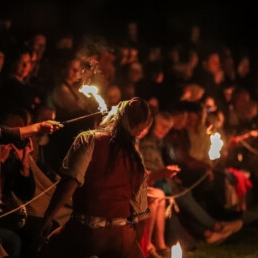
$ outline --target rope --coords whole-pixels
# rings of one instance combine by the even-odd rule
[[[17,211],[21,209],[25,206],[29,205],[31,203],[35,200],[39,198],[54,187],[55,186],[57,185],[59,181],[56,182],[45,190],[36,196],[32,199],[25,203],[12,210],[1,215],[0,214],[0,219]]]
[[[208,175],[206,172],[203,176],[198,179],[195,183],[178,194],[177,194],[170,196],[166,196],[162,198],[159,197],[154,195],[148,194],[146,195],[149,197],[169,200],[169,204],[170,203],[168,208],[170,208],[173,206],[171,205],[176,205],[175,199],[186,194],[199,185]],[[60,182],[58,181],[56,182],[48,188],[36,196],[32,199],[25,203],[12,210],[1,215],[0,214],[0,219],[15,212],[28,205],[34,201],[39,198],[43,195],[50,190]],[[169,212],[166,212],[169,217],[171,215],[167,213]],[[171,208],[170,210],[172,210]]]
[[[244,140],[241,140],[240,143],[251,152],[256,155],[258,156],[258,151],[249,144]]]
[[[195,183],[178,194],[170,196],[166,196],[163,198],[158,197],[154,195],[149,194],[146,196],[150,197],[164,199],[175,199],[183,195],[184,195],[189,192],[201,183],[208,175],[206,172],[202,177],[198,179]]]
[[[168,199],[170,203],[169,207],[172,207],[170,206],[175,204],[174,198],[175,199],[187,193],[197,186],[198,185],[206,178],[208,174],[206,173],[192,185],[191,186],[180,193],[172,196],[167,196],[163,198],[158,197],[154,195],[149,194],[146,196],[150,197],[164,199]],[[48,188],[36,196],[32,199],[25,203],[12,210],[1,215],[0,214],[0,219],[13,213],[28,205],[34,201],[39,198],[58,184],[59,181],[56,182]]]
[[[180,211],[178,206],[175,200],[175,199],[188,193],[189,192],[202,182],[208,175],[208,173],[205,173],[203,176],[198,179],[195,183],[178,194],[177,194],[170,196],[166,196],[162,198],[159,197],[154,195],[148,194],[146,195],[149,197],[151,197],[161,199],[165,199],[169,200],[169,204],[167,208],[166,209],[165,213],[165,217],[171,217],[172,213],[172,207],[174,207],[176,212],[178,212]]]
[[[199,185],[208,175],[208,173],[206,173],[201,177],[193,184],[189,187],[185,189],[181,192],[177,194],[170,196],[166,196],[162,198],[159,197],[154,195],[148,194],[146,195],[149,197],[163,199],[169,200],[169,204],[167,208],[166,207],[165,216],[167,217],[171,217],[172,213],[172,207],[174,206],[176,212],[179,212],[179,208],[175,200],[177,198],[186,194]],[[219,160],[218,158],[214,163],[213,162],[212,168],[214,168],[216,164]]]

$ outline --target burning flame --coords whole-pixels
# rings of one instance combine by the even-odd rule
[[[210,137],[211,144],[209,152],[209,157],[212,161],[213,160],[220,158],[220,152],[223,145],[223,140],[222,142],[221,137],[219,133],[214,133],[216,134],[211,134]]]
[[[92,94],[98,103],[99,104],[99,108],[98,109],[102,112],[103,112],[107,111],[107,107],[104,100],[103,99],[98,93],[98,88],[94,86],[84,85],[80,87],[79,92],[83,93],[85,96],[89,98],[90,98]]]
[[[177,241],[177,244],[172,246],[171,251],[171,258],[182,258],[182,250],[180,245]]]

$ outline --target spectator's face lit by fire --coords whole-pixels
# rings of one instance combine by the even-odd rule
[[[106,96],[107,104],[110,106],[114,106],[118,105],[119,101],[121,101],[121,91],[118,86],[112,85],[114,86],[109,87],[107,90]]]
[[[16,66],[15,74],[18,79],[22,80],[26,78],[29,74],[31,70],[31,56],[27,53],[22,55],[21,55],[20,59],[17,61]]]
[[[156,137],[160,139],[164,138],[173,126],[173,122],[172,118],[170,119],[165,119],[162,117],[158,115],[157,115],[155,119],[155,123],[153,131]]]
[[[75,83],[79,81],[81,77],[81,73],[82,69],[81,62],[78,60],[73,60],[68,64],[66,76],[66,80],[71,84]]]
[[[219,72],[221,68],[221,64],[219,55],[214,53],[215,54],[209,55],[211,56],[207,59],[209,60],[204,61],[204,67],[210,72],[214,75],[215,75]]]

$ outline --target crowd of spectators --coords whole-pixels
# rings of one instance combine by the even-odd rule
[[[98,105],[93,97],[89,98],[80,93],[79,89],[83,84],[97,86],[109,109],[123,100],[127,100],[137,96],[147,100],[153,113],[154,125],[146,135],[139,139],[139,148],[148,169],[152,172],[172,164],[179,167],[177,175],[171,175],[168,170],[150,183],[151,191],[150,205],[155,215],[155,209],[164,210],[169,206],[170,197],[177,193],[170,184],[175,181],[182,191],[192,187],[199,179],[204,178],[197,186],[187,192],[187,198],[174,198],[180,209],[180,213],[173,207],[172,219],[164,219],[164,228],[158,228],[157,234],[155,230],[156,217],[146,224],[151,228],[147,235],[146,257],[164,257],[168,254],[162,250],[180,240],[185,251],[192,251],[196,248],[195,240],[206,239],[207,243],[216,243],[224,240],[243,226],[258,219],[257,201],[256,197],[258,186],[257,156],[258,114],[258,76],[256,64],[248,51],[235,52],[223,42],[211,44],[201,39],[201,27],[193,26],[187,42],[154,46],[149,45],[141,39],[137,22],[129,23],[124,38],[117,40],[110,39],[100,35],[73,35],[69,33],[63,34],[51,45],[52,40],[45,34],[39,31],[22,40],[11,33],[10,20],[0,19],[0,125],[15,127],[48,120],[65,121],[98,111]],[[1,177],[11,169],[15,170],[15,179],[22,184],[20,199],[27,201],[33,197],[36,182],[30,169],[28,154],[52,183],[58,179],[58,169],[74,138],[80,131],[93,129],[100,120],[101,114],[66,125],[60,130],[51,135],[32,136],[29,142],[17,142],[11,157],[1,160]],[[4,246],[11,257],[20,257],[33,258],[35,254],[35,246],[27,241],[32,235],[33,226],[29,225],[27,230],[18,228],[12,229],[20,240],[14,249],[9,249],[8,243]],[[224,143],[219,158],[213,160],[209,157],[210,139],[215,133],[219,133]],[[161,163],[147,149],[153,147],[150,142],[155,127],[158,147],[163,154]],[[195,215],[186,202],[196,205],[201,212]],[[152,198],[162,199],[164,203],[155,203]],[[19,168],[26,163],[26,170],[20,173]],[[17,148],[26,154],[17,157]],[[162,180],[166,183],[169,191],[164,190],[164,184],[159,184]],[[166,156],[162,151],[167,147]],[[163,225],[159,218],[159,226]],[[11,189],[17,194],[17,189]],[[160,235],[164,236],[164,242]]]

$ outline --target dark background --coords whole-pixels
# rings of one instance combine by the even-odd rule
[[[233,48],[248,48],[256,54],[258,38],[258,17],[255,2],[251,3],[248,1],[237,2],[231,1],[186,1],[152,0],[148,1],[134,0],[99,0],[47,1],[28,1],[24,0],[18,1],[6,1],[0,0],[0,15],[12,17],[13,25],[13,29],[18,36],[26,38],[31,32],[40,30],[52,38],[62,31],[70,31],[75,34],[82,33],[98,33],[113,39],[122,36],[125,29],[125,24],[129,21],[137,21],[139,25],[140,34],[150,45],[157,45],[169,42],[184,40],[187,36],[191,25],[196,24],[200,26],[201,30],[201,37],[211,40],[219,40]]]

